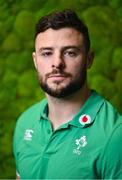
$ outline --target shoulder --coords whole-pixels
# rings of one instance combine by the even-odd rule
[[[118,111],[111,103],[104,99],[104,103],[102,105],[98,114],[99,119],[100,119],[102,124],[103,124],[106,129],[107,127],[113,131],[113,127],[114,129],[116,125],[120,123],[122,123],[122,113],[121,115]]]
[[[43,99],[43,100],[33,105],[23,112],[18,119],[17,122],[16,126],[17,126],[24,123],[25,126],[25,122],[26,124],[28,120],[28,123],[34,123],[34,120],[36,120],[40,118],[40,116],[44,109],[46,104],[47,104],[47,100],[45,99]]]
[[[90,105],[92,108],[92,112],[94,109],[95,113],[98,106],[98,110],[96,114],[96,115],[102,124],[105,123],[106,125],[110,123],[112,124],[116,124],[116,122],[121,121],[122,123],[122,114],[120,114],[118,110],[117,110],[115,106],[114,106],[107,100],[101,95],[95,91],[93,91],[92,101],[90,101]]]
[[[36,114],[36,113],[41,111],[41,108],[43,108],[47,102],[47,100],[45,99],[41,100],[43,101],[38,102],[35,104],[31,106],[21,114],[20,118],[24,116],[28,116],[31,112],[35,114]]]

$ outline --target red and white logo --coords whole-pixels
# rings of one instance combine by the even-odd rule
[[[91,122],[91,117],[89,115],[83,114],[85,115],[82,115],[79,119],[80,124],[85,125],[86,124],[90,124]]]

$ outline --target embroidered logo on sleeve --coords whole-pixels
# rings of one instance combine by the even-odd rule
[[[81,154],[81,149],[85,147],[87,144],[86,136],[81,136],[81,138],[75,140],[75,143],[77,147],[73,150],[73,153],[79,155]]]
[[[31,129],[26,129],[25,132],[24,136],[24,140],[30,140],[28,141],[32,140],[32,134],[35,132]]]

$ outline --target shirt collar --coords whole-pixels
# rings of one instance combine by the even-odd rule
[[[48,118],[47,114],[48,116],[48,106],[47,99],[46,98],[42,100],[40,106],[40,117],[44,119],[47,119]]]
[[[87,127],[93,123],[97,114],[99,111],[104,102],[104,98],[97,93],[97,92],[93,90],[92,89],[91,94],[82,107],[79,112],[75,115],[73,119],[67,123],[65,124],[70,125],[71,125],[83,128],[86,127]],[[48,119],[47,115],[48,113],[48,104],[46,99],[44,99],[41,103],[41,118],[46,119]]]
[[[96,91],[92,90],[91,94],[82,107],[78,113],[74,116],[73,120],[68,123],[71,125],[73,125],[79,127],[83,127],[81,128],[87,127],[93,123],[97,114],[99,111],[104,102],[104,98],[97,93]]]

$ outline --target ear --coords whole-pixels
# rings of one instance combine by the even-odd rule
[[[35,68],[37,69],[37,64],[36,57],[36,53],[34,52],[33,51],[32,56]]]
[[[93,64],[94,56],[94,51],[89,51],[87,55],[87,69],[91,68],[92,64]]]

